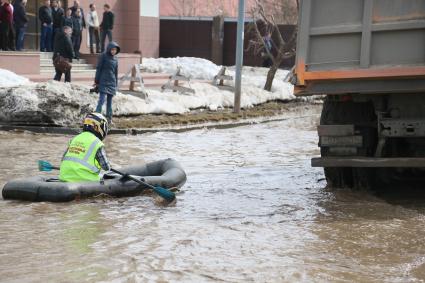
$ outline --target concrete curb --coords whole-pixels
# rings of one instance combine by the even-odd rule
[[[167,128],[159,128],[137,129],[111,129],[109,134],[116,135],[139,135],[148,133],[165,132],[173,132],[178,133],[202,129],[226,129],[255,124],[261,124],[271,122],[288,120],[289,119],[309,117],[307,116],[298,116],[296,117],[285,117],[271,118],[259,120],[239,121],[240,122],[227,123],[205,124],[187,126],[183,127]],[[47,126],[32,126],[10,125],[0,124],[0,131],[27,131],[35,133],[54,134],[69,135],[73,135],[77,134],[81,132],[80,128],[61,127]]]

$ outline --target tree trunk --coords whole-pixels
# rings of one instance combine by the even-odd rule
[[[268,72],[267,77],[266,83],[264,87],[264,90],[269,91],[271,91],[273,81],[276,73],[281,64],[285,57],[284,54],[284,46],[281,45],[279,49],[279,51],[277,55],[272,61],[273,61],[273,65],[270,68]]]
[[[264,90],[271,91],[272,86],[274,78],[280,64],[280,61],[279,64],[274,63],[270,68],[267,74],[267,79],[264,88]]]

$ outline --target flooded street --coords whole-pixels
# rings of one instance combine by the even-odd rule
[[[425,278],[425,206],[423,200],[412,197],[379,197],[367,192],[327,189],[322,170],[310,167],[310,158],[318,154],[316,124],[319,117],[320,105],[298,113],[293,113],[285,120],[221,130],[198,130],[182,133],[157,133],[134,136],[109,136],[106,142],[106,149],[113,165],[119,166],[157,160],[170,157],[180,162],[187,172],[188,180],[177,197],[177,204],[172,207],[156,207],[152,197],[146,196],[119,199],[101,198],[65,203],[31,203],[0,200],[0,282],[354,282],[422,282]],[[0,132],[0,187],[9,179],[38,174],[37,159],[44,159],[58,165],[70,136]]]

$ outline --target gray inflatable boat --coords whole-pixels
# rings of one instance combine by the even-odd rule
[[[57,179],[44,176],[37,176],[9,181],[3,188],[2,193],[4,199],[9,199],[31,201],[65,202],[105,194],[116,197],[132,196],[137,195],[144,191],[143,186],[133,181],[129,180],[123,182],[120,175],[108,173],[104,177],[100,182],[92,182],[70,183],[62,182]],[[180,188],[186,181],[186,175],[180,164],[176,161],[172,159],[167,159],[136,166],[126,167],[119,170],[131,175],[140,176],[142,181],[155,186],[160,186],[168,189],[175,188]]]

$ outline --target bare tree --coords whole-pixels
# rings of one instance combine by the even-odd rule
[[[238,0],[207,0],[209,1],[201,0],[168,0],[168,3],[170,3],[170,7],[173,9],[174,15],[179,16],[211,16],[222,15],[230,17],[234,17],[237,13],[238,9]],[[247,0],[247,4],[248,9],[253,6],[254,6],[255,0]],[[269,0],[271,5],[275,2],[281,0]],[[279,5],[277,9],[281,10]],[[273,9],[277,8],[273,5]]]
[[[197,10],[198,6],[195,0],[171,0],[169,3],[174,10],[177,16],[193,16],[197,15]]]
[[[238,6],[238,1],[236,0],[228,1],[230,0],[208,0],[210,1],[205,1],[201,4],[205,7],[205,15],[213,16],[221,14],[221,15],[226,16],[231,16],[235,15],[236,12],[237,14]]]
[[[256,55],[262,53],[272,60],[272,64],[268,72],[264,89],[270,91],[272,86],[273,80],[277,71],[283,60],[294,56],[296,41],[297,27],[295,26],[292,32],[285,41],[279,29],[276,17],[280,17],[279,23],[291,23],[296,22],[299,6],[299,0],[279,0],[280,5],[280,9],[276,9],[277,1],[255,0],[256,2],[255,6],[251,9],[251,14],[253,21],[248,27],[247,33],[253,33],[253,38],[248,45],[248,49],[252,49]],[[268,32],[272,33],[273,38],[277,38],[277,42],[273,45],[276,52],[272,52],[267,47],[263,35]],[[296,5],[294,9],[289,9],[292,5]],[[286,8],[290,10],[285,10]]]
[[[265,13],[265,15],[269,18],[273,17],[275,22],[278,24],[297,24],[298,14],[298,10],[299,0],[263,0],[259,1],[255,0],[257,7],[259,2],[263,6]]]

